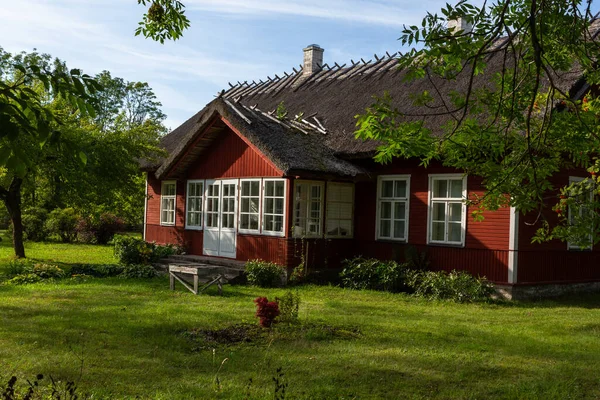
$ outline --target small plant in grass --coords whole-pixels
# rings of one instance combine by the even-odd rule
[[[36,263],[30,260],[12,260],[9,264],[9,276],[13,277],[4,283],[10,285],[20,285],[41,282],[39,281],[54,279],[60,279],[65,277],[65,272],[59,267],[52,264],[40,263]]]
[[[6,269],[7,276],[14,276],[23,274],[27,272],[27,271],[32,272],[35,262],[29,259],[15,259],[10,260]]]
[[[300,297],[298,291],[294,292],[288,291],[281,298],[276,298],[276,302],[278,303],[280,314],[278,318],[278,322],[283,322],[292,323],[297,322],[298,318],[300,302]]]
[[[59,267],[55,265],[51,264],[40,263],[36,263],[32,269],[32,273],[38,276],[43,279],[60,279],[65,277],[65,272]]]
[[[266,297],[259,297],[254,300],[257,308],[256,315],[259,319],[259,323],[262,327],[267,328],[271,327],[275,320],[280,314],[279,306],[277,302],[272,300],[270,303]]]
[[[405,290],[406,273],[408,272],[407,264],[399,264],[394,261],[384,261],[376,259],[368,259],[360,257],[355,258],[344,261],[344,268],[340,275],[344,287],[355,289],[362,289],[383,290],[393,292],[397,292]]]
[[[248,283],[252,285],[267,288],[281,286],[285,270],[284,267],[275,263],[258,260],[251,260],[246,263],[245,267],[245,271],[248,279]]]
[[[484,278],[475,277],[465,271],[453,271],[449,273],[442,271],[410,271],[407,281],[409,286],[414,290],[414,295],[433,300],[450,300],[458,302],[475,302],[488,300],[494,291],[493,285]]]
[[[10,279],[4,282],[5,285],[21,285],[37,283],[42,281],[41,277],[35,274],[31,273],[24,273],[26,274],[21,274],[17,275]]]
[[[64,384],[55,380],[51,376],[49,383],[43,385],[44,376],[39,373],[33,381],[27,380],[27,384],[17,385],[18,381],[17,376],[12,376],[4,387],[0,387],[0,398],[3,400],[31,400],[36,399],[69,400],[85,399],[90,397],[77,393],[77,386],[73,381],[68,381]]]

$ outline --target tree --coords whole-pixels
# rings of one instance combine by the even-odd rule
[[[83,217],[98,216],[105,212],[113,213],[124,219],[132,226],[141,224],[145,194],[145,180],[139,169],[139,160],[159,153],[158,140],[166,130],[162,123],[165,117],[153,92],[146,83],[127,82],[120,78],[114,78],[105,70],[94,78],[104,87],[102,91],[96,93],[90,101],[94,104],[98,111],[95,118],[83,118],[73,111],[69,103],[58,98],[52,105],[55,114],[66,115],[59,129],[62,138],[87,155],[87,164],[83,166],[67,152],[60,148],[47,149],[35,164],[37,168],[31,171],[24,183],[23,190],[24,207],[43,208],[49,211],[58,208],[74,208]]]
[[[412,109],[396,107],[389,95],[379,99],[358,120],[357,138],[381,140],[376,159],[387,163],[394,157],[419,157],[425,165],[434,160],[482,177],[486,192],[483,197],[468,199],[470,204],[480,206],[478,211],[510,205],[525,213],[534,211],[543,224],[535,240],[561,239],[582,243],[589,240],[589,234],[593,227],[595,243],[600,239],[600,220],[597,213],[585,213],[594,220],[585,224],[572,224],[565,211],[568,206],[581,208],[581,192],[596,191],[598,182],[600,139],[600,102],[592,89],[582,98],[569,91],[578,78],[585,77],[585,86],[578,85],[584,94],[586,87],[594,88],[600,81],[597,64],[600,54],[600,43],[594,38],[598,28],[593,24],[592,2],[553,0],[500,0],[494,4],[477,7],[463,0],[454,7],[448,5],[438,14],[427,13],[420,26],[405,27],[401,39],[402,43],[416,47],[400,57],[400,66],[407,80],[422,79],[429,81],[429,89],[413,95]],[[592,174],[589,179],[560,188],[553,187],[552,178],[560,169],[585,168]],[[468,22],[467,29],[448,28],[447,21],[458,19]],[[430,122],[442,115],[447,122],[441,127],[436,127]],[[589,210],[599,210],[598,201],[584,205]],[[557,204],[559,193],[563,198]]]
[[[183,31],[190,26],[189,20],[185,15],[185,7],[182,2],[175,0],[138,0],[138,4],[145,6],[149,6],[148,11],[143,15],[143,19],[139,22],[138,27],[135,32],[136,37],[141,34],[148,38],[162,43],[166,40],[176,40],[183,36]]]
[[[13,243],[16,257],[25,257],[23,242],[23,229],[21,215],[21,191],[24,178],[35,165],[35,157],[31,156],[50,146],[63,146],[78,155],[81,162],[85,164],[86,156],[61,140],[60,134],[55,128],[61,124],[61,116],[55,114],[50,107],[50,100],[54,98],[64,98],[81,116],[94,115],[94,110],[88,101],[91,95],[99,89],[99,85],[89,76],[76,69],[68,70],[64,64],[57,62],[52,63],[48,56],[41,56],[37,53],[23,54],[14,57],[0,49],[0,198],[6,207],[13,225]]]

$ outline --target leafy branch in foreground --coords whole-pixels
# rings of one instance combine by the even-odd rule
[[[464,0],[453,6],[448,5],[438,14],[427,13],[420,26],[405,27],[400,38],[403,44],[415,47],[398,59],[404,80],[422,82],[421,90],[412,94],[410,104],[400,105],[389,96],[382,97],[358,119],[357,138],[381,141],[376,160],[389,163],[394,157],[419,158],[425,165],[434,160],[483,178],[485,195],[467,199],[479,211],[512,205],[528,216],[527,223],[543,223],[546,227],[538,232],[538,240],[560,239],[570,240],[579,228],[566,218],[558,219],[552,209],[559,199],[559,188],[568,186],[555,176],[559,171],[574,170],[580,176],[593,169],[598,159],[600,146],[600,102],[592,89],[600,80],[596,61],[600,56],[600,44],[595,38],[599,29],[591,13],[594,1],[526,0],[501,0],[478,7]],[[582,215],[590,221],[586,226],[593,231],[592,240],[596,243],[600,238],[599,204],[591,203]],[[448,26],[448,20],[460,20],[466,23],[457,27]],[[572,186],[586,185],[585,180]]]
[[[183,3],[177,0],[138,0],[138,4],[149,7],[143,18],[135,32],[136,37],[141,34],[146,37],[163,44],[165,40],[176,40],[182,37],[183,31],[189,27],[190,23],[185,14],[185,7]]]

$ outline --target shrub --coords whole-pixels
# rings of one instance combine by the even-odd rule
[[[394,261],[383,261],[376,259],[367,259],[360,257],[355,258],[344,261],[344,268],[340,275],[344,287],[355,289],[362,289],[383,290],[393,292],[398,292],[406,289],[406,284],[407,264],[399,264]]]
[[[141,278],[145,279],[157,277],[158,273],[154,267],[150,265],[136,264],[128,265],[123,266],[123,269],[119,277],[129,279]]]
[[[280,314],[278,303],[274,301],[271,302],[270,303],[266,297],[257,297],[254,301],[257,307],[256,315],[259,319],[259,324],[263,327],[267,328],[271,326],[274,322],[276,317]]]
[[[112,277],[120,275],[123,272],[124,268],[123,266],[111,264],[98,265],[86,264],[80,264],[74,265],[71,269],[71,276],[80,275],[84,275],[88,276],[101,278],[106,277]]]
[[[127,265],[134,264],[147,264],[155,262],[164,257],[176,254],[180,254],[184,251],[181,247],[173,245],[166,245],[164,246],[153,243],[149,243],[137,238],[125,236],[116,236],[113,240],[115,257],[123,264]]]
[[[258,260],[252,260],[245,263],[245,270],[248,280],[251,285],[268,288],[269,287],[279,287],[282,283],[282,278],[286,269],[282,266],[275,263]]]
[[[69,243],[75,240],[77,235],[76,229],[79,218],[74,209],[70,208],[63,209],[55,209],[50,213],[46,222],[46,227],[50,234],[54,234],[59,236],[64,243]]]
[[[276,298],[276,302],[278,303],[280,313],[278,321],[292,323],[297,321],[298,317],[300,301],[300,297],[298,291],[294,293],[288,291],[280,298]]]
[[[6,272],[7,270],[7,275],[12,276],[23,274],[27,272],[32,272],[35,262],[29,259],[14,259],[10,260],[7,267]]]
[[[407,284],[414,289],[414,294],[431,300],[439,300],[446,299],[458,302],[475,302],[488,300],[494,290],[493,284],[492,284],[484,278],[475,277],[465,271],[453,271],[449,273],[442,271],[411,271],[408,275]]]
[[[78,221],[76,229],[79,240],[86,243],[91,243],[106,244],[113,239],[116,233],[121,232],[125,229],[125,225],[122,219],[111,213],[106,212],[96,216],[90,216],[82,218]]]
[[[33,207],[25,210],[22,215],[22,221],[24,234],[26,239],[31,241],[38,242],[46,240],[49,234],[45,224],[48,217],[48,213],[46,209]]]
[[[15,282],[30,283],[29,280],[37,281],[47,279],[60,279],[65,277],[65,271],[56,265],[43,263],[37,263],[28,259],[14,259],[9,262],[7,270],[7,274],[16,278],[19,277]],[[32,277],[26,278],[26,276],[35,275],[40,279],[36,279]]]
[[[60,279],[65,277],[65,272],[59,267],[55,265],[42,263],[38,263],[33,266],[32,273],[38,276],[42,279]]]
[[[21,274],[17,275],[10,279],[5,282],[6,285],[19,285],[35,283],[42,281],[41,277],[35,274],[31,273],[27,273],[25,274]]]

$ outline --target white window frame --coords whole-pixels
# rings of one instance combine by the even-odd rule
[[[407,243],[409,235],[410,198],[410,183],[411,175],[379,175],[377,182],[377,206],[375,239],[382,241],[393,241]],[[395,217],[394,213],[395,211],[394,203],[399,202],[405,202],[405,223],[404,238],[384,237],[380,235],[381,213],[382,208],[381,206],[383,202],[392,202],[390,234],[393,234]],[[396,197],[382,197],[382,187],[384,181],[389,181],[393,182],[398,181],[406,181],[406,198]]]
[[[186,192],[185,215],[186,220],[185,227],[186,230],[203,230],[204,222],[204,202],[205,180],[188,180],[186,183]],[[199,198],[202,210],[200,211],[200,215],[201,221],[200,225],[190,225],[189,221],[190,189],[190,184],[202,184],[202,190],[200,196],[195,196],[195,198]]]
[[[286,233],[287,203],[287,179],[277,178],[262,178],[261,202],[261,206],[260,221],[261,231],[262,235],[268,236],[285,237]],[[282,231],[269,231],[265,230],[265,203],[267,199],[266,192],[266,186],[267,182],[283,182],[283,198]],[[269,196],[269,198],[282,198],[280,197],[273,197]],[[280,215],[278,214],[269,214],[272,215]]]
[[[429,174],[428,201],[427,237],[427,244],[465,247],[466,231],[467,227],[466,220],[467,208],[465,202],[467,198],[467,176],[463,174]],[[462,205],[461,218],[461,238],[460,242],[452,242],[447,240],[448,230],[448,204],[457,203],[459,199],[447,197],[445,198],[433,198],[434,181],[439,180],[456,180],[461,178],[462,182],[462,197],[460,201]],[[442,241],[436,240],[432,240],[431,236],[432,234],[433,202],[446,202],[445,221],[445,235],[446,239]]]
[[[580,247],[569,242],[567,242],[567,250],[572,250],[587,251],[593,249],[593,243],[592,239],[593,237],[593,233],[590,233],[590,245],[587,247]],[[569,185],[573,183],[580,182],[586,178],[582,177],[569,176]],[[567,216],[568,220],[569,225],[570,224],[571,218],[571,214],[573,211],[571,205],[568,208],[568,214]],[[590,193],[590,197],[589,199],[591,203],[593,200],[593,193]],[[577,210],[581,213],[582,209]]]
[[[261,178],[245,178],[239,180],[238,199],[238,233],[245,234],[260,234],[261,232],[263,203],[262,198],[262,187],[263,183]],[[257,229],[242,229],[242,198],[252,198],[256,196],[243,196],[242,186],[244,182],[258,182],[259,186],[258,201],[258,225]],[[249,212],[248,213],[244,212],[244,214],[253,214]]]
[[[325,192],[325,182],[321,181],[303,180],[294,181],[293,203],[292,232],[292,237],[305,237],[316,238],[323,237],[323,233],[324,229],[323,226],[325,214],[324,204]],[[306,207],[306,217],[304,220],[305,225],[303,228],[305,233],[296,232],[296,218],[297,198],[296,200],[297,188],[300,185],[306,185],[308,188]],[[311,210],[310,207],[313,200],[311,196],[312,190],[311,189],[316,186],[320,187],[320,196],[319,200],[320,208],[320,214],[318,219],[319,231],[318,233],[311,233],[308,229],[308,221],[314,218],[310,217]]]
[[[325,213],[326,215],[323,227],[324,238],[333,238],[350,239],[354,238],[354,222],[355,200],[355,183],[335,182],[328,182],[326,188]],[[331,235],[327,233],[327,223],[329,219],[328,211],[330,201],[328,193],[329,193],[329,189],[332,185],[334,186],[338,185],[343,186],[351,186],[352,190],[351,208],[352,208],[350,221],[351,223],[351,235],[346,236],[340,235]],[[332,202],[335,203],[346,203],[344,202]]]
[[[160,226],[176,226],[177,197],[177,180],[167,180],[161,182],[160,210]],[[166,210],[173,213],[173,222],[167,222],[163,220],[163,199],[174,199],[174,206],[173,210]],[[164,195],[165,191],[165,186],[173,184],[175,188],[175,195]]]

